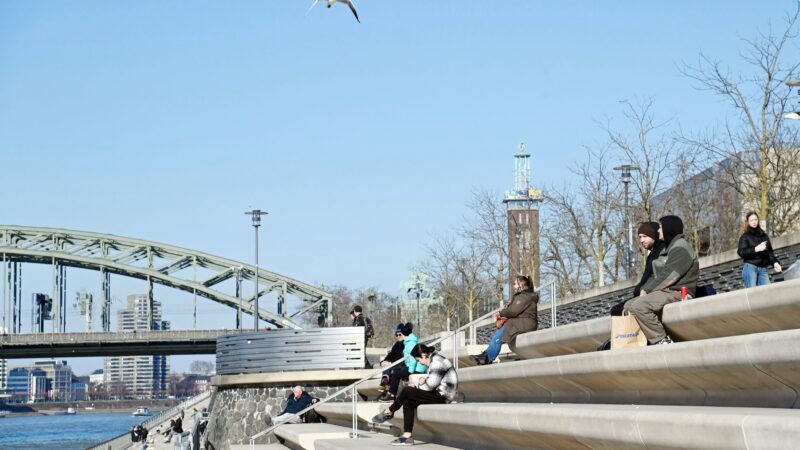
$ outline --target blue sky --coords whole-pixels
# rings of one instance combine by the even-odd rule
[[[513,154],[522,139],[532,154],[534,185],[557,185],[572,177],[568,167],[583,156],[583,147],[603,144],[605,135],[596,123],[608,121],[624,131],[621,100],[653,96],[657,115],[691,130],[712,126],[731,112],[719,99],[698,90],[677,69],[682,61],[693,62],[701,50],[741,70],[737,56],[742,40],[773,23],[777,28],[793,1],[617,2],[454,2],[357,0],[361,25],[342,4],[327,10],[322,4],[304,16],[311,1],[37,1],[4,0],[0,2],[0,160],[5,195],[0,200],[0,223],[97,231],[169,243],[245,261],[252,261],[252,228],[243,212],[251,207],[269,210],[262,229],[261,262],[266,268],[307,282],[378,288],[396,294],[410,267],[424,258],[423,245],[430,235],[454,230],[463,222],[470,193],[477,188],[500,193],[513,185]],[[166,289],[158,293],[178,329],[191,325],[181,307],[187,299]],[[68,290],[97,289],[96,275],[72,274]],[[140,282],[115,282],[114,295],[120,298],[144,289]],[[204,305],[204,326],[216,326],[214,305]],[[30,281],[23,298],[38,288]],[[787,54],[797,58],[796,45]]]

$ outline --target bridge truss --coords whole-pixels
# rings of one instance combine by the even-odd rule
[[[236,328],[242,328],[242,313],[254,315],[255,294],[245,296],[242,282],[255,279],[255,266],[188,249],[155,242],[106,234],[60,229],[0,225],[0,255],[6,275],[3,280],[4,305],[3,312],[3,324],[10,333],[21,333],[22,291],[22,263],[50,264],[53,269],[52,286],[53,332],[66,332],[66,266],[100,271],[101,319],[103,331],[110,331],[111,315],[111,274],[146,280],[147,286],[149,324],[153,325],[153,287],[155,283],[194,294],[233,308],[236,312]],[[329,323],[332,309],[330,294],[303,282],[259,268],[258,275],[258,298],[273,292],[278,292],[277,315],[260,307],[258,313],[260,318],[280,328],[302,328],[293,318],[312,310],[320,311]],[[287,301],[290,294],[306,303],[290,316],[287,311]],[[220,284],[228,280],[234,280],[234,293],[225,292]],[[197,268],[203,268],[204,279],[197,280]]]

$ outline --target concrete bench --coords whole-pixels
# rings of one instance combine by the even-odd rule
[[[664,309],[662,318],[666,328],[674,340],[685,341],[790,329],[800,327],[800,279],[770,285],[740,290],[668,305]],[[537,358],[595,351],[599,345],[610,337],[611,317],[603,317],[523,334],[517,337],[516,353],[523,358]]]
[[[360,449],[391,448],[390,443],[394,438],[394,436],[375,432],[361,431],[357,439],[350,439],[352,428],[341,425],[334,425],[329,424],[297,424],[281,426],[275,430],[276,435],[281,439],[285,447],[295,450],[321,450]],[[422,445],[424,449],[439,450],[453,450],[453,448],[429,443],[417,442],[417,445]]]
[[[660,406],[561,404],[518,404],[488,403],[479,404],[423,405],[418,408],[418,421],[414,429],[415,437],[463,449],[521,449],[632,448],[715,449],[771,449],[796,448],[800,434],[800,411],[762,408],[692,407]]]
[[[800,329],[796,329],[662,345],[518,361],[464,369],[459,374],[459,392],[467,402],[537,402],[616,403],[800,408]]]

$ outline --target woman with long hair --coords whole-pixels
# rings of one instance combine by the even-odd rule
[[[759,217],[756,212],[750,211],[745,214],[741,229],[737,252],[744,262],[742,270],[743,283],[746,288],[758,286],[770,284],[769,271],[770,266],[778,273],[782,271],[781,265],[775,256],[769,237],[761,227]]]
[[[421,377],[416,386],[409,385],[401,391],[389,408],[372,418],[373,423],[381,423],[391,419],[396,411],[403,407],[403,419],[404,423],[403,434],[391,443],[396,446],[405,446],[414,445],[412,433],[417,407],[422,404],[442,404],[451,402],[456,395],[458,381],[455,369],[449,360],[437,352],[434,347],[430,347],[424,344],[417,344],[411,351],[411,356],[420,364],[427,366],[426,376]]]

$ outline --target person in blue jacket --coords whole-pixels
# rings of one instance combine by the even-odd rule
[[[397,365],[390,375],[389,386],[388,390],[379,396],[378,402],[394,402],[399,388],[400,381],[409,381],[409,374],[422,373],[427,373],[427,366],[420,363],[413,358],[406,358],[403,364]],[[419,342],[419,338],[413,332],[413,324],[409,322],[400,327],[400,332],[405,336],[403,353],[404,357],[410,355],[412,350]]]
[[[297,415],[296,414],[314,403],[314,399],[298,385],[293,388],[292,393],[288,397],[286,406],[279,416],[277,416],[272,419],[272,423],[275,424],[286,422],[287,423],[302,423],[302,417]]]

